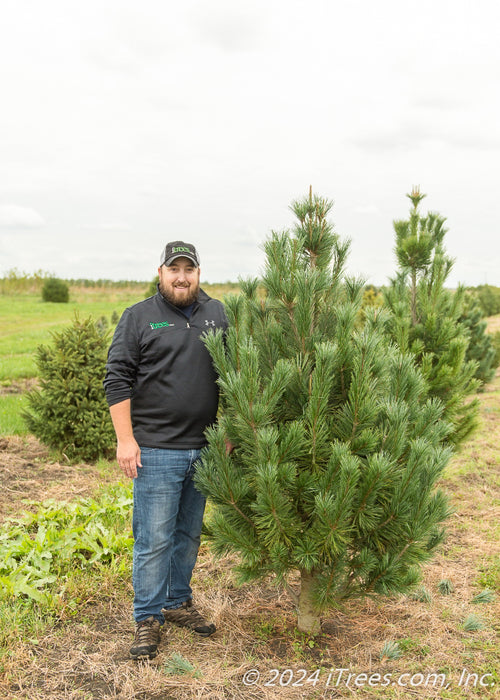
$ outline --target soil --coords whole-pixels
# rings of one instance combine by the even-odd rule
[[[22,437],[13,436],[0,438],[0,508],[0,522],[19,513],[23,510],[33,510],[33,503],[52,498],[64,501],[89,495],[103,482],[117,480],[119,468],[110,470],[109,475],[103,475],[94,465],[82,464],[70,465],[51,460],[49,450],[32,436]]]
[[[15,394],[20,394],[31,390],[38,386],[38,378],[27,378],[25,379],[13,380],[9,380],[0,384],[0,395]]]

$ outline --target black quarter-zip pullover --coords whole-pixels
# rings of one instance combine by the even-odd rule
[[[104,386],[109,406],[130,398],[134,436],[140,446],[177,449],[199,449],[207,443],[203,432],[216,418],[218,403],[218,388],[211,358],[200,336],[205,332],[219,328],[227,330],[228,322],[222,304],[201,290],[189,319],[158,292],[153,296],[126,309],[117,325],[108,354]]]

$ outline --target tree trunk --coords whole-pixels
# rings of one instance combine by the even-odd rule
[[[320,632],[320,619],[319,614],[314,607],[312,599],[312,589],[314,578],[314,573],[308,573],[301,570],[301,583],[297,606],[298,616],[298,630],[314,636]]]

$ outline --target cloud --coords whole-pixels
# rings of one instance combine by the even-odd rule
[[[436,120],[432,122],[427,116],[423,116],[421,120],[412,120],[404,119],[393,127],[381,126],[374,126],[364,134],[351,140],[353,145],[368,153],[378,154],[415,152],[431,146],[435,147],[439,144],[449,149],[465,150],[488,151],[492,149],[497,150],[500,145],[500,139],[498,135],[489,130],[480,130],[478,126],[468,122],[465,118],[452,124],[440,123]]]
[[[108,221],[110,222],[105,222],[89,224],[82,225],[80,228],[84,230],[90,231],[94,231],[108,233],[116,233],[129,232],[132,230],[130,224],[117,221]]]
[[[0,205],[0,227],[5,228],[28,229],[39,228],[45,225],[43,217],[34,209],[28,207],[6,204],[8,205]]]
[[[366,205],[361,205],[353,207],[353,213],[357,214],[366,215],[373,215],[377,214],[377,215],[381,213],[380,207],[376,205],[372,204]]]
[[[248,5],[219,2],[215,12],[213,3],[203,8],[198,6],[192,16],[193,24],[201,39],[227,52],[237,52],[254,49],[259,46],[264,31],[261,10],[255,3]]]

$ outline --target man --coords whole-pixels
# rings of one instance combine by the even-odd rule
[[[117,440],[117,460],[125,475],[134,479],[133,532],[134,536],[133,569],[135,636],[130,654],[134,659],[155,658],[164,620],[190,628],[204,637],[216,631],[192,605],[190,581],[198,552],[205,500],[193,485],[193,476],[201,450],[206,444],[204,430],[215,421],[218,404],[218,390],[211,358],[201,339],[202,334],[228,325],[222,304],[208,296],[200,287],[200,265],[198,253],[192,244],[174,240],[166,245],[160,259],[158,291],[155,295],[126,309],[118,323],[108,355],[104,385]]]

